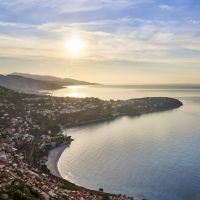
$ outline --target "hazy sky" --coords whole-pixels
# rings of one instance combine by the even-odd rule
[[[68,77],[95,82],[106,83],[200,83],[200,0],[89,0],[0,0],[0,73],[4,74],[16,71],[38,74],[49,74],[64,77]],[[75,58],[69,55],[65,47],[66,40],[67,40],[75,35],[85,43],[85,48],[80,56]]]

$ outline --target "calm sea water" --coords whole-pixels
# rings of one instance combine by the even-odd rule
[[[65,150],[58,163],[58,169],[63,177],[75,183],[89,188],[96,189],[101,187],[108,192],[121,193],[141,198],[145,197],[151,200],[200,200],[200,90],[196,89],[172,88],[154,88],[112,87],[99,87],[101,86],[81,87],[77,86],[55,92],[54,95],[64,96],[67,95],[80,97],[93,96],[105,99],[125,99],[150,96],[161,96],[176,97],[182,101],[184,105],[178,109],[159,113],[148,114],[138,117],[122,117],[112,121],[66,130],[66,134],[71,135],[75,140],[70,147]]]

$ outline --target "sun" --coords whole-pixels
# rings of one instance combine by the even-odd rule
[[[69,39],[68,39],[65,44],[65,46],[69,53],[73,56],[80,56],[82,54],[85,47],[85,44],[83,40],[77,37],[73,37]]]

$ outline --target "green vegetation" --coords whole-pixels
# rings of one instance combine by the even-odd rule
[[[4,195],[5,196],[8,196],[8,199],[11,200],[36,200],[38,199],[38,195],[35,193],[31,187],[32,186],[27,185],[19,184],[21,183],[14,181],[11,185],[4,189],[5,190],[0,191],[0,195],[2,199]]]

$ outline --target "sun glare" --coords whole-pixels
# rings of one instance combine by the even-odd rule
[[[80,38],[74,37],[70,39],[66,41],[66,42],[65,46],[69,53],[74,56],[80,56],[82,54],[85,47],[85,43]]]

